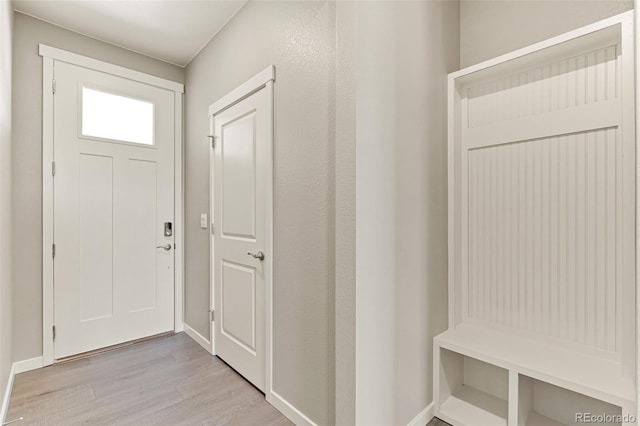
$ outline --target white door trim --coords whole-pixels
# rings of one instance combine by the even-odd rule
[[[103,72],[135,81],[143,82],[153,86],[164,88],[179,93],[184,93],[184,85],[176,82],[134,70],[116,65],[78,54],[49,46],[43,44],[39,44],[39,55],[43,57],[50,58],[64,62]]]
[[[635,86],[636,94],[635,98],[636,126],[636,162],[640,165],[640,151],[638,148],[638,141],[640,141],[640,107],[639,109],[640,96],[640,12],[638,8],[640,4],[639,0],[634,0],[634,26],[635,32],[634,36],[635,48],[635,68],[636,72],[635,77]],[[636,271],[640,262],[640,225],[640,201],[638,195],[638,188],[640,188],[640,173],[636,173],[636,180]],[[637,314],[640,310],[640,276],[637,275],[636,281],[636,347],[636,359],[640,353],[640,315]],[[636,386],[636,413],[640,412],[640,394]],[[640,384],[640,368],[636,368],[636,384]]]
[[[268,266],[268,273],[265,279],[265,296],[266,300],[265,315],[266,332],[265,337],[265,371],[266,375],[265,382],[265,395],[267,402],[271,403],[274,399],[274,393],[272,387],[272,333],[273,327],[272,304],[273,272],[273,164],[274,138],[274,96],[273,85],[275,81],[275,66],[271,65],[214,103],[209,108],[209,121],[211,127],[212,117],[258,91],[262,89],[267,90],[269,99],[267,113],[270,118],[267,125],[272,127],[266,131],[268,148],[267,161],[266,202],[265,214],[267,223],[265,237],[265,247],[270,255],[265,260]],[[214,277],[212,260],[214,247],[213,235],[210,229],[209,235],[210,239],[210,311],[214,310]],[[214,187],[213,180],[214,155],[213,144],[210,144],[210,165],[209,169],[210,175],[210,198],[209,219],[213,218]],[[215,355],[214,325],[210,321],[210,331],[211,353]],[[214,135],[214,129],[210,127],[210,135]]]
[[[226,95],[221,98],[209,106],[209,117],[213,116],[230,107],[236,103],[256,92],[266,86],[268,82],[275,82],[275,65],[270,65],[262,71],[239,86]]]
[[[175,176],[174,213],[174,239],[176,246],[175,252],[174,279],[175,290],[174,307],[174,331],[179,332],[184,328],[183,315],[184,247],[184,222],[183,135],[183,101],[184,85],[179,83],[157,77],[63,50],[40,44],[39,53],[43,58],[43,161],[42,165],[43,187],[43,242],[42,251],[43,273],[43,366],[54,364],[53,328],[54,322],[54,299],[52,246],[54,242],[53,178],[51,169],[53,160],[53,141],[54,99],[52,87],[54,74],[54,60],[61,61],[166,89],[174,91],[175,135],[174,172]]]

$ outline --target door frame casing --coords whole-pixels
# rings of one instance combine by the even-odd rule
[[[266,129],[267,141],[267,160],[266,197],[265,219],[266,223],[265,236],[265,247],[267,254],[265,261],[268,270],[265,276],[265,394],[266,401],[272,404],[272,333],[273,329],[272,300],[273,278],[273,215],[274,139],[274,100],[275,66],[271,65],[209,106],[208,112],[210,136],[215,134],[214,124],[215,116],[223,111],[247,98],[261,90],[267,90],[268,101],[267,124],[270,128]],[[213,210],[215,199],[214,172],[214,152],[213,143],[209,143],[209,165],[210,203],[209,208],[210,228],[215,225],[213,221]],[[214,264],[213,260],[214,250],[214,236],[211,228],[209,231],[210,247],[209,263],[210,267],[210,312],[214,311],[215,283]],[[216,314],[210,320],[210,352],[215,355],[215,334],[214,325]]]
[[[54,243],[54,205],[53,201],[54,189],[54,178],[52,174],[52,164],[54,160],[54,94],[52,88],[54,77],[54,61],[60,61],[165,89],[174,92],[174,115],[175,119],[174,140],[174,322],[174,332],[180,332],[184,329],[183,310],[184,263],[184,210],[183,147],[183,103],[184,85],[179,83],[91,58],[39,43],[39,55],[43,57],[43,133],[42,137],[43,159],[42,165],[43,187],[43,216],[42,229],[43,235],[42,258],[43,269],[42,273],[43,285],[42,305],[43,339],[43,366],[51,365],[55,362],[53,333],[54,319],[54,265],[52,253],[52,247]]]

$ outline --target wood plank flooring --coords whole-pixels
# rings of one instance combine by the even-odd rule
[[[267,426],[292,425],[289,421],[264,400],[264,395],[216,357],[212,356],[186,335],[182,333],[137,344],[86,358],[67,362],[16,375],[6,421],[24,416],[24,420],[15,425],[161,425],[263,425]]]
[[[81,359],[67,362],[16,375],[6,421],[23,416],[25,421],[14,423],[15,426],[30,425],[244,425],[276,426],[293,424],[267,403],[260,392],[219,359],[210,355],[184,333],[180,333],[129,346]],[[426,426],[447,426],[445,422],[435,418]]]

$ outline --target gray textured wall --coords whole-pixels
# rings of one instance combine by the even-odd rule
[[[11,243],[12,235],[11,219],[12,211],[11,171],[12,127],[11,117],[12,113],[12,22],[13,14],[11,3],[6,0],[0,0],[0,7],[0,395],[4,395],[8,381],[13,360],[12,355],[12,251]]]
[[[447,327],[447,153],[446,74],[458,69],[458,1],[440,1],[408,1],[362,2],[358,4],[357,22],[356,121],[356,386],[356,423],[364,425],[406,425],[432,402],[432,337]]]
[[[460,0],[460,66],[465,67],[495,57],[614,15],[633,9],[633,0],[464,0]]]
[[[281,396],[318,424],[333,424],[334,413],[334,188],[335,20],[335,3],[328,1],[250,1],[186,68],[186,273],[185,322],[204,336],[209,336],[209,232],[199,227],[199,216],[209,210],[209,179],[208,106],[269,65],[276,65],[275,101],[274,184],[273,358],[273,389]]]

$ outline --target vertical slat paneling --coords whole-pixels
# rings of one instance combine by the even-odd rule
[[[525,104],[524,116],[529,116],[533,115],[535,110],[534,108],[537,97],[535,95],[536,89],[536,85],[534,80],[535,76],[535,69],[526,71],[526,82],[525,99],[524,106]]]
[[[558,166],[558,178],[556,187],[558,192],[557,215],[557,222],[558,224],[556,236],[558,253],[557,257],[558,273],[557,278],[558,292],[557,317],[558,337],[562,339],[567,339],[567,300],[568,272],[567,249],[568,232],[567,209],[568,202],[567,197],[567,187],[568,183],[567,174],[567,136],[560,136],[558,142],[557,162]]]
[[[566,89],[567,97],[567,107],[572,108],[576,106],[576,94],[578,89],[576,84],[577,80],[576,75],[577,75],[576,66],[577,62],[575,58],[567,59]]]
[[[605,65],[605,60],[606,50],[603,49],[595,52],[595,72],[596,76],[595,81],[595,102],[599,102],[607,100],[606,91],[606,81],[607,77]]]
[[[481,233],[478,237],[481,247],[481,253],[479,261],[479,266],[480,279],[478,287],[478,317],[482,319],[486,319],[485,312],[485,301],[489,290],[484,285],[489,282],[488,271],[488,253],[489,249],[488,245],[489,241]],[[487,156],[486,151],[482,151],[479,161],[479,182],[480,186],[479,195],[479,203],[481,206],[479,227],[484,227],[488,222],[488,216],[486,212],[488,208],[489,202],[486,189],[487,187],[488,173],[483,172],[487,169],[486,160]]]
[[[527,103],[527,101],[525,93],[527,80],[526,73],[519,73],[518,76],[518,84],[515,89],[515,94],[517,101],[515,118],[520,118],[525,115],[524,111]],[[478,123],[482,125],[486,123]]]
[[[468,164],[468,173],[469,179],[468,183],[469,191],[469,227],[473,228],[477,227],[479,218],[478,203],[479,189],[477,185],[478,169],[477,162]],[[478,259],[480,251],[478,246],[477,233],[469,234],[468,240],[469,246],[469,253],[468,258],[469,262],[469,266],[468,270],[478,271],[479,266]],[[478,318],[477,305],[477,281],[473,283],[469,282],[467,305],[467,312],[468,316]]]
[[[575,321],[576,331],[576,340],[580,343],[585,343],[585,337],[586,315],[585,309],[586,293],[586,283],[587,269],[585,264],[586,258],[586,206],[586,159],[585,138],[585,134],[578,134],[575,148],[576,158],[576,190],[575,188],[576,202],[575,220],[576,226],[576,241],[574,249],[576,253],[576,284],[575,288],[576,310],[576,317]]]
[[[489,116],[488,120],[491,124],[497,121],[499,103],[498,101],[501,94],[497,89],[497,82],[493,81],[495,82],[490,83],[489,88],[489,94],[492,95],[488,97],[489,105],[487,111]]]
[[[557,78],[552,79],[550,77],[553,73],[553,67],[557,68],[557,64],[544,66],[542,69],[541,92],[541,111],[549,111],[550,107],[551,99],[553,95],[553,92],[558,93]],[[553,83],[557,83],[554,85]]]
[[[550,308],[551,265],[550,258],[551,249],[550,222],[550,209],[552,202],[550,191],[550,147],[551,143],[555,143],[555,139],[551,139],[548,143],[541,144],[542,153],[541,162],[542,166],[541,175],[542,179],[540,204],[541,208],[541,230],[540,234],[541,238],[541,300],[539,310],[542,322],[541,327],[541,333],[548,335],[552,335],[550,331],[550,319],[551,315]]]
[[[566,83],[567,77],[567,60],[562,60],[558,66],[558,75],[556,79],[555,78],[556,84],[556,96],[558,100],[558,109],[563,110],[570,107],[568,105],[567,87]]]
[[[550,75],[548,83],[550,89],[547,97],[549,100],[547,108],[543,108],[544,112],[554,111],[559,109],[559,94],[560,80],[561,76],[559,72],[559,64],[553,64],[549,66],[550,70]]]
[[[616,49],[615,45],[605,49],[605,76],[606,100],[613,99],[617,97],[616,85],[617,79],[615,78],[616,72],[616,68],[617,61],[615,60],[616,56]]]
[[[576,193],[577,187],[576,182],[577,176],[576,135],[568,135],[567,140],[566,165],[567,167],[567,188],[566,192],[567,200],[567,211],[566,218],[567,230],[566,241],[567,263],[567,293],[566,302],[567,340],[575,340],[576,334],[576,288],[578,261],[575,249],[577,238],[577,227],[576,218],[577,200]]]
[[[580,56],[576,58],[576,105],[580,106],[585,104],[587,96],[586,95],[586,57],[584,56]]]
[[[595,97],[596,79],[595,54],[592,52],[585,55],[585,86],[586,84],[585,93],[585,104],[591,104],[596,101]]]
[[[616,72],[618,60],[615,46],[610,46],[575,57],[527,70],[475,87],[468,88],[468,127],[478,127],[498,123],[533,115],[539,115],[582,105],[605,101],[616,98],[617,77]]]
[[[526,172],[525,189],[526,199],[525,220],[523,223],[526,229],[525,238],[525,248],[524,257],[527,265],[525,276],[526,281],[525,290],[526,306],[521,307],[526,311],[526,327],[532,331],[534,327],[533,319],[534,290],[535,280],[535,261],[533,249],[534,241],[534,227],[535,221],[529,219],[533,214],[534,210],[533,187],[535,156],[535,152],[533,144],[524,144],[523,147],[525,151],[525,168]]]
[[[505,164],[497,155],[494,155],[495,163],[495,175],[494,179],[496,199],[495,208],[496,208],[495,221],[495,243],[496,247],[495,251],[496,255],[494,259],[496,270],[496,275],[495,279],[496,287],[496,297],[495,314],[493,320],[500,323],[504,323],[505,311],[504,301],[505,295],[505,290],[504,265],[506,261],[504,250],[504,225],[505,221],[504,202],[505,194],[503,181]]]
[[[616,351],[616,337],[619,329],[617,308],[619,304],[616,278],[617,258],[615,248],[620,230],[616,228],[618,178],[616,129],[600,130],[539,140],[488,147],[469,151],[469,316],[482,321],[529,331],[540,335],[558,338],[612,352]]]
[[[616,221],[615,212],[608,208],[605,211],[605,226],[606,256],[605,260],[606,288],[605,292],[606,306],[605,322],[606,330],[606,349],[610,351],[616,350],[616,286],[610,284],[616,282]],[[614,171],[616,166],[616,147],[615,138],[616,134],[614,129],[609,129],[605,131],[605,172],[606,206],[616,206],[616,180]]]
[[[615,157],[615,190],[616,194],[615,199],[616,207],[615,212],[616,236],[621,234],[623,222],[623,203],[622,192],[623,172],[622,167],[619,166],[623,164],[622,156],[623,150],[621,144],[617,143],[617,134],[616,132]],[[617,271],[622,271],[623,265],[623,257],[621,254],[623,250],[623,242],[621,238],[616,238],[615,245],[615,261],[616,279],[620,273]],[[621,326],[621,314],[616,310],[616,348],[619,348],[621,335],[617,331]],[[616,290],[616,302],[615,306],[622,306],[622,292]],[[618,86],[615,90],[619,90]]]
[[[606,245],[605,231],[606,223],[606,192],[605,188],[606,184],[606,159],[605,150],[606,136],[605,131],[600,131],[595,134],[595,154],[596,158],[595,165],[595,212],[596,219],[595,240],[595,251],[594,255],[596,260],[595,264],[595,310],[595,346],[601,348],[606,348],[605,335],[606,313],[606,253],[605,249]]]
[[[518,325],[518,317],[520,310],[518,309],[519,295],[518,275],[519,257],[517,236],[520,230],[518,220],[519,193],[518,180],[518,175],[519,171],[518,164],[518,151],[509,145],[509,149],[510,154],[507,159],[510,163],[510,173],[509,177],[510,191],[509,198],[510,202],[509,217],[510,228],[509,237],[509,242],[510,262],[508,266],[510,271],[510,279],[509,283],[511,288],[511,321],[509,325],[516,328]]]
[[[508,103],[510,107],[507,112],[505,116],[505,121],[513,120],[517,118],[518,104],[516,93],[518,89],[519,77],[516,73],[509,78],[510,82],[505,98]]]
[[[532,239],[533,243],[532,250],[533,265],[532,272],[533,289],[532,306],[532,317],[533,327],[536,332],[541,332],[542,314],[541,308],[542,304],[542,282],[544,274],[542,260],[543,255],[542,238],[542,230],[543,226],[542,219],[543,204],[542,199],[542,151],[543,143],[531,143],[530,145],[533,151],[533,169],[531,173],[531,181],[533,188],[533,210],[537,220],[531,220],[533,225],[532,234]]]
[[[585,295],[585,340],[588,345],[593,346],[594,342],[595,318],[595,309],[589,309],[595,305],[595,282],[596,270],[595,247],[596,243],[595,238],[595,232],[596,228],[595,217],[596,208],[595,203],[595,182],[596,178],[594,133],[586,133],[585,138],[585,206],[585,274],[586,278]]]
[[[519,289],[519,301],[517,309],[519,313],[518,328],[523,329],[527,328],[526,318],[527,316],[526,308],[527,290],[527,275],[526,248],[527,228],[526,219],[527,205],[526,201],[527,197],[526,182],[526,146],[515,148],[517,155],[518,162],[517,166],[518,172],[518,211],[517,215],[518,233],[517,247],[518,259],[518,281],[517,285]]]
[[[490,208],[489,212],[490,222],[490,230],[492,237],[489,239],[490,243],[490,250],[491,256],[489,257],[490,269],[490,297],[487,304],[487,307],[490,313],[488,319],[493,322],[497,321],[496,315],[498,308],[497,304],[498,302],[498,276],[497,272],[498,268],[498,248],[499,242],[497,222],[498,212],[498,204],[497,175],[496,171],[497,167],[497,150],[487,150],[490,157],[490,187],[489,191],[490,195]]]
[[[547,96],[543,93],[544,85],[544,81],[542,78],[542,69],[538,68],[532,71],[532,81],[531,85],[533,93],[533,102],[532,115],[538,115],[544,112],[542,106],[543,102],[542,99]]]
[[[504,227],[503,240],[504,260],[503,264],[504,278],[504,303],[505,309],[503,322],[508,325],[512,325],[512,302],[513,300],[512,295],[514,291],[512,271],[513,260],[511,243],[512,239],[513,193],[512,171],[513,167],[511,160],[511,149],[507,149],[504,154],[506,159],[503,177],[504,193],[504,205],[503,203],[504,219],[502,226]]]

